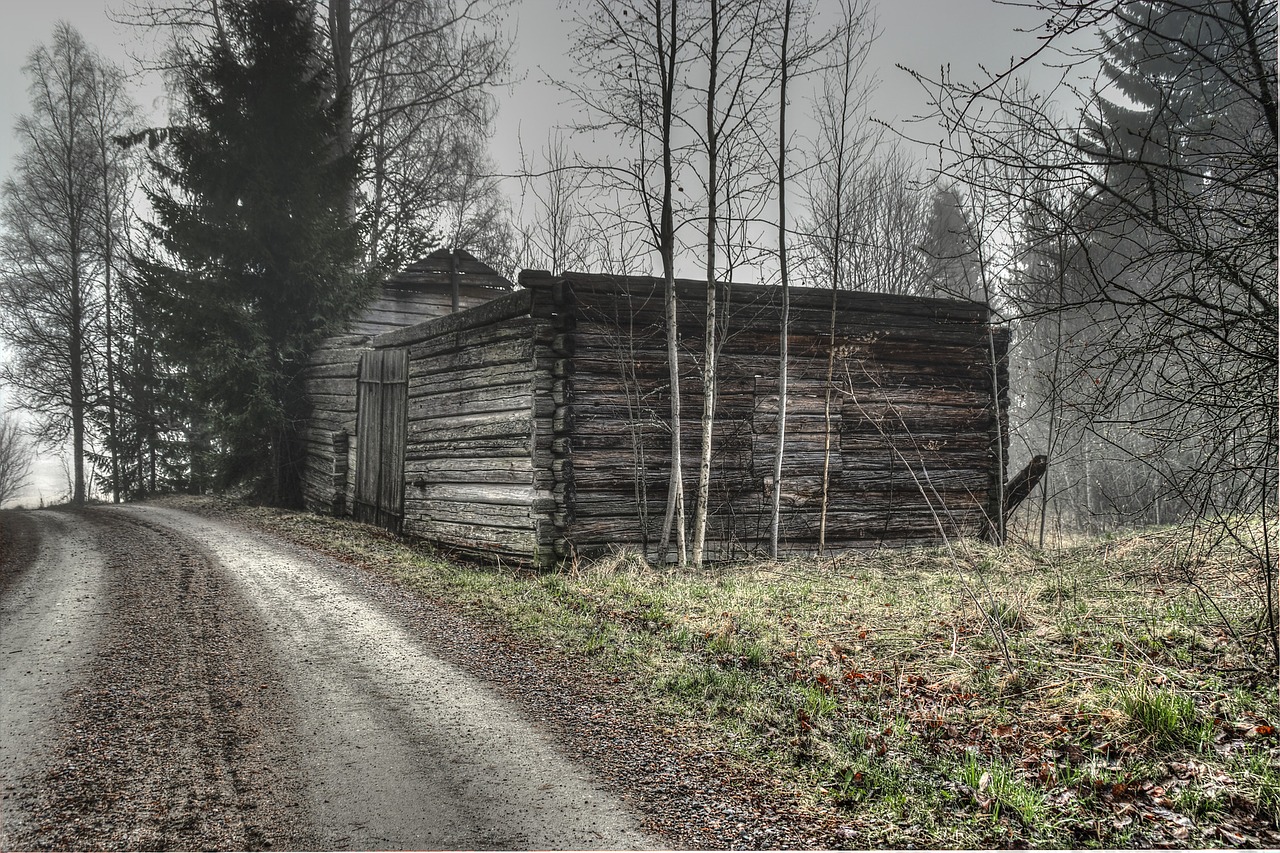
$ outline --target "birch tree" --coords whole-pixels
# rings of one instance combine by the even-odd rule
[[[760,67],[763,44],[767,31],[767,9],[763,4],[741,0],[710,0],[705,9],[706,17],[697,28],[697,44],[705,70],[706,86],[695,93],[702,99],[704,117],[700,140],[705,163],[702,179],[705,196],[705,223],[704,264],[706,284],[703,363],[703,404],[698,482],[693,527],[692,561],[695,567],[703,563],[710,496],[711,469],[717,388],[717,357],[723,332],[718,325],[717,293],[721,281],[731,281],[730,277],[721,278],[718,251],[721,242],[729,242],[729,233],[721,234],[721,208],[728,205],[734,194],[742,192],[740,172],[722,169],[722,148],[749,137],[750,123],[757,120],[769,88],[767,77]]]
[[[582,84],[561,83],[588,114],[580,131],[609,130],[631,147],[622,157],[593,165],[603,184],[622,188],[632,197],[640,228],[658,256],[664,282],[664,318],[669,377],[670,469],[667,500],[658,551],[660,560],[668,557],[674,532],[677,563],[683,565],[689,560],[683,474],[679,336],[675,287],[676,218],[674,192],[679,160],[675,132],[682,119],[677,97],[686,59],[687,27],[679,0],[597,0],[578,26],[574,56],[588,80]]]
[[[812,9],[794,0],[783,0],[778,24],[777,63],[778,77],[776,89],[777,105],[776,145],[774,159],[777,212],[777,258],[780,288],[781,310],[779,329],[778,408],[770,515],[769,554],[774,559],[778,558],[787,418],[790,303],[790,264],[788,254],[789,234],[787,192],[789,188],[792,144],[787,124],[787,110],[794,80],[824,67],[816,62],[836,39],[840,30],[834,30],[816,38],[811,34]]]
[[[24,70],[29,79],[30,113],[19,118],[14,128],[21,147],[13,172],[0,190],[0,220],[5,230],[0,242],[0,273],[7,310],[0,319],[0,332],[14,350],[15,359],[0,372],[0,377],[14,389],[18,404],[32,414],[39,439],[53,448],[70,438],[71,501],[82,505],[87,496],[86,458],[92,442],[92,415],[108,398],[105,379],[106,297],[103,284],[113,255],[104,225],[107,209],[118,203],[113,190],[115,171],[110,157],[102,157],[112,135],[121,132],[125,113],[122,78],[90,50],[76,30],[62,22],[55,27],[51,43],[34,49]]]
[[[832,399],[836,351],[837,293],[848,286],[846,251],[858,241],[855,224],[859,215],[865,212],[849,206],[850,197],[861,201],[852,190],[865,166],[874,157],[879,135],[871,129],[867,114],[867,102],[876,82],[865,74],[868,52],[876,36],[869,0],[841,0],[841,24],[834,45],[833,64],[823,76],[822,90],[814,110],[818,123],[818,159],[815,169],[818,192],[810,185],[810,209],[816,213],[810,236],[825,251],[825,265],[831,272],[827,285],[832,289],[824,404],[824,447],[818,544],[818,553],[824,552],[829,499],[832,443]]]
[[[103,438],[108,489],[114,502],[120,502],[124,489],[121,459],[123,444],[121,436],[120,349],[122,322],[128,315],[127,300],[121,298],[121,272],[127,269],[132,218],[132,192],[137,170],[136,158],[115,140],[120,131],[136,121],[138,110],[126,94],[123,71],[98,61],[95,71],[95,80],[90,99],[90,121],[100,185],[97,223],[97,241],[102,253],[103,344],[105,431]]]

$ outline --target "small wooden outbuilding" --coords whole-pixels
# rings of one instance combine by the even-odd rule
[[[668,486],[670,450],[670,393],[661,279],[525,272],[510,293],[485,284],[483,304],[341,344],[317,353],[316,390],[338,362],[346,394],[340,410],[319,393],[308,494],[315,509],[355,515],[455,549],[546,566],[568,557],[633,547],[656,559]],[[791,290],[788,423],[781,486],[781,551],[814,552],[821,527],[830,550],[935,542],[943,535],[980,534],[997,515],[1006,449],[1006,330],[991,325],[986,307],[972,302],[847,292],[834,296],[835,336],[832,347],[833,293],[819,288]],[[776,431],[780,294],[776,289],[726,283],[718,296],[723,307],[707,547],[712,559],[762,554],[768,544]],[[686,495],[691,519],[700,441],[705,282],[678,282]],[[822,512],[825,467],[827,512]]]
[[[380,443],[384,439],[392,446],[403,443],[404,435],[383,435],[383,428],[394,430],[403,418],[384,416],[368,407],[384,393],[360,392],[361,386],[395,389],[403,385],[402,357],[383,355],[370,344],[376,336],[479,305],[513,290],[511,282],[464,250],[441,249],[388,278],[363,313],[353,322],[347,334],[327,339],[314,354],[307,372],[307,389],[312,411],[307,430],[307,458],[304,473],[304,498],[309,508],[327,514],[350,515],[385,526],[398,526],[401,477],[386,475],[382,468],[395,465],[394,451],[383,452]],[[361,419],[370,427],[363,432],[372,445],[359,448],[355,440]],[[362,449],[366,458],[383,458],[381,468],[355,464]],[[358,412],[358,401],[364,399],[367,411]],[[363,480],[355,475],[363,470]]]

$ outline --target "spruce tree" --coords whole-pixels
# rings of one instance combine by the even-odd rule
[[[313,4],[304,0],[235,0],[225,5],[225,35],[192,57],[182,74],[185,114],[150,161],[157,179],[148,194],[154,213],[152,255],[140,265],[145,289],[161,320],[163,351],[181,368],[190,402],[211,412],[214,444],[220,451],[224,482],[253,482],[261,499],[286,507],[301,505],[304,432],[308,411],[302,376],[310,353],[323,337],[336,331],[357,309],[364,292],[351,268],[360,254],[359,234],[349,215],[348,200],[355,177],[357,153],[339,144],[344,93],[335,94],[334,79],[315,25]]]

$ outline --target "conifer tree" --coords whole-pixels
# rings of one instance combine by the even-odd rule
[[[145,289],[158,314],[165,353],[182,367],[186,395],[212,413],[214,444],[220,450],[224,482],[253,482],[260,498],[279,505],[300,505],[306,405],[302,375],[312,347],[350,318],[364,294],[350,270],[360,252],[359,235],[350,218],[348,200],[356,172],[356,153],[339,145],[342,108],[314,21],[312,4],[303,0],[238,0],[225,5],[226,34],[193,57],[182,77],[186,114],[151,162],[157,181],[147,192],[155,215],[153,252],[140,266]]]

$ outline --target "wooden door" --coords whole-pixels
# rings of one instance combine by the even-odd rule
[[[362,355],[358,383],[357,442],[353,515],[356,519],[399,531],[403,522],[404,458],[406,444],[408,367],[406,349],[368,351]]]

